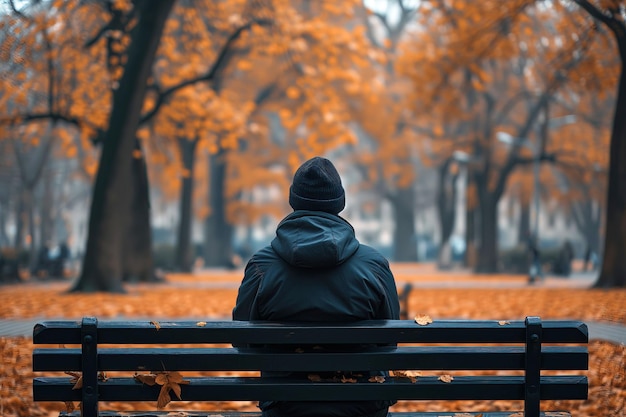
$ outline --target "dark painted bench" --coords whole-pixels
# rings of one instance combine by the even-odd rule
[[[588,367],[587,326],[579,321],[543,321],[533,316],[523,321],[500,322],[496,321],[441,320],[422,326],[411,320],[357,322],[352,324],[306,324],[226,321],[210,322],[170,321],[166,322],[98,321],[94,318],[85,318],[81,321],[48,321],[35,325],[33,343],[56,346],[34,349],[33,366],[35,372],[60,371],[82,373],[82,388],[73,390],[76,380],[69,376],[36,376],[33,382],[34,401],[82,402],[83,416],[97,416],[100,402],[152,401],[155,409],[161,386],[139,382],[133,375],[178,371],[188,383],[180,386],[183,401],[255,401],[261,399],[290,400],[517,400],[526,417],[570,414],[540,413],[540,401],[552,399],[587,399],[588,382],[584,372]],[[402,376],[387,377],[381,382],[362,379],[346,381],[327,379],[319,380],[313,376],[326,371],[381,370],[420,370],[424,375],[414,380]],[[233,371],[257,371],[261,369],[279,371],[289,370],[308,372],[309,378],[280,379],[258,378],[256,373],[233,377]],[[318,349],[320,345],[348,344],[400,344],[396,347],[372,347],[355,353],[336,348],[334,352]],[[283,345],[304,346],[277,353],[264,348],[234,348],[230,345]],[[186,415],[258,416],[259,413],[216,412],[186,413]],[[393,413],[392,416],[452,416],[456,413]],[[512,412],[470,413],[466,415],[511,416]],[[517,371],[506,375],[481,372],[486,370]],[[155,412],[119,413],[119,415],[159,415]],[[442,382],[438,377],[443,374],[453,375],[452,382]],[[184,409],[184,404],[168,404],[166,410]],[[192,371],[219,371],[203,377]],[[100,411],[100,415],[118,415],[114,412]],[[109,372],[109,378],[101,378],[101,372]],[[542,370],[550,370],[549,375],[541,375]],[[175,393],[171,392],[172,401],[177,401]]]

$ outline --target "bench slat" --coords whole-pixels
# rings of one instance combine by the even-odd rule
[[[337,364],[341,364],[342,370],[414,369],[419,370],[523,370],[525,365],[524,358],[524,347],[501,346],[487,347],[449,347],[407,347],[372,349],[367,352],[324,353],[321,357],[319,353],[263,352],[257,349],[199,348],[103,348],[98,351],[98,369],[103,371],[170,370],[225,370],[240,371],[261,369],[271,371],[335,371]],[[546,370],[586,370],[588,366],[587,348],[582,346],[545,346],[541,354],[541,367]],[[81,349],[35,349],[33,356],[33,371],[81,371]]]
[[[387,399],[410,400],[516,400],[524,398],[524,376],[458,376],[450,383],[443,383],[436,377],[420,377],[415,384],[406,379],[388,379],[383,383],[372,382],[368,383],[316,382],[299,379],[281,378],[211,377],[185,378],[191,382],[182,387],[182,398],[186,401],[227,401],[248,400],[252,401],[267,398],[284,401],[329,400],[382,400]],[[98,389],[100,401],[154,401],[158,398],[160,386],[148,386],[137,382],[132,378],[112,378],[104,382],[99,382]],[[587,399],[588,382],[586,376],[541,376],[541,399]],[[33,382],[33,396],[35,401],[80,401],[80,390],[72,390],[71,378],[35,378]]]
[[[381,320],[346,324],[283,323],[223,321],[207,322],[203,327],[192,321],[175,321],[159,322],[159,329],[148,321],[98,321],[98,344],[121,344],[125,343],[144,344],[190,343],[277,344],[306,344],[391,343],[519,343],[525,341],[525,325],[523,321],[513,321],[503,326],[496,321],[437,320],[426,326],[419,326],[412,320],[391,321]],[[56,321],[48,321],[35,325],[32,341],[36,344],[80,344],[80,322]],[[586,343],[588,339],[587,325],[579,321],[543,321],[542,343]]]

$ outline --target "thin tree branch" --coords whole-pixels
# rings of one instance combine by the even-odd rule
[[[227,59],[233,45],[238,39],[243,32],[249,29],[255,24],[262,25],[269,25],[273,21],[269,19],[260,19],[249,22],[240,27],[228,37],[217,58],[208,72],[197,77],[186,80],[163,91],[159,91],[158,87],[156,88],[158,97],[154,106],[151,110],[142,116],[140,120],[140,125],[146,122],[156,115],[162,106],[170,96],[182,88],[204,81],[213,81],[218,73],[227,63]]]

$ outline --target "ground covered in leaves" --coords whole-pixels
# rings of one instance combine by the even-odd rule
[[[409,313],[413,316],[422,314],[429,315],[434,320],[446,318],[468,318],[498,320],[519,320],[531,314],[547,319],[576,319],[626,324],[626,290],[596,290],[554,285],[550,288],[540,285],[532,287],[524,285],[525,276],[473,276],[457,274],[448,275],[417,273],[409,268],[398,268],[394,270],[398,282],[413,281],[414,288],[409,299]],[[156,320],[168,318],[189,318],[201,320],[229,318],[236,296],[236,289],[241,277],[241,271],[225,272],[197,275],[169,275],[166,284],[128,286],[128,294],[68,294],[69,282],[28,282],[0,287],[0,319],[43,318],[64,318],[79,319],[83,316],[90,315],[102,318],[134,318]],[[623,417],[626,413],[626,346],[593,340],[590,344],[589,399],[585,401],[542,402],[542,408],[554,410],[571,410],[574,416]],[[0,416],[55,416],[66,407],[59,403],[33,403],[31,385],[33,375],[31,362],[32,342],[31,337],[0,337],[0,351],[2,355],[2,366],[0,370]],[[459,401],[455,402],[400,402],[393,410],[442,411],[520,410],[522,403],[501,401],[497,402]],[[224,403],[209,405],[216,409],[257,410],[253,403]],[[208,409],[206,404],[171,403],[165,410],[185,409],[189,410]],[[111,406],[128,410],[154,408],[155,404],[131,403]],[[447,283],[435,289],[432,284],[443,280]]]

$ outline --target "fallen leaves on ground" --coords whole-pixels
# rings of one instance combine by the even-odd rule
[[[87,294],[67,293],[70,283],[58,282],[29,283],[3,286],[0,292],[0,319],[41,317],[60,318],[79,318],[92,315],[104,319],[123,317],[164,318],[196,317],[200,320],[230,318],[237,294],[237,280],[241,282],[241,272],[236,271],[228,274],[224,273],[217,278],[211,275],[171,275],[165,284],[140,284],[128,287],[128,294],[111,294],[101,293]],[[516,288],[419,288],[419,282],[424,277],[415,277],[416,282],[409,298],[409,311],[414,313],[421,312],[438,319],[465,318],[492,320],[498,316],[509,320],[518,319],[522,320],[527,316],[539,316],[543,319],[574,319],[604,321],[626,324],[626,289],[603,290],[595,289],[524,287]],[[508,283],[518,278],[501,276],[489,279],[494,285],[499,282]],[[409,280],[411,276],[397,274],[397,282]],[[215,288],[216,282],[224,282],[224,288]],[[478,277],[476,281],[484,282],[488,279]]]
[[[241,279],[241,272],[232,272],[217,278],[191,275],[173,276],[167,284],[128,286],[129,294],[84,294],[66,293],[69,283],[32,283],[3,286],[0,292],[0,319],[41,317],[78,319],[83,316],[96,316],[102,319],[125,317],[149,318],[148,320],[196,317],[196,320],[229,319],[237,294],[236,285]],[[606,321],[626,324],[626,290],[609,290],[556,288],[419,288],[419,277],[409,298],[409,312],[423,311],[438,319],[459,318],[493,320],[498,317],[505,317],[511,320],[523,320],[525,316],[539,316],[543,319],[574,319]],[[571,410],[573,415],[592,417],[622,417],[626,406],[626,346],[593,340],[590,344],[589,397],[588,401],[542,401],[542,409]],[[1,337],[0,344],[3,365],[0,369],[0,408],[4,417],[30,416],[34,417],[55,416],[67,407],[62,402],[48,403],[33,403],[32,398],[32,339],[28,337]],[[500,411],[521,410],[524,403],[509,401],[400,401],[391,411],[409,411],[460,412],[472,409],[478,412],[490,410]],[[207,403],[185,401],[176,404],[176,408],[191,410],[213,410],[258,411],[255,402],[225,402]],[[129,403],[103,403],[102,408],[126,411],[155,409],[155,403]],[[230,287],[216,288],[206,283],[229,282]],[[409,275],[402,275],[397,281],[405,281]]]

